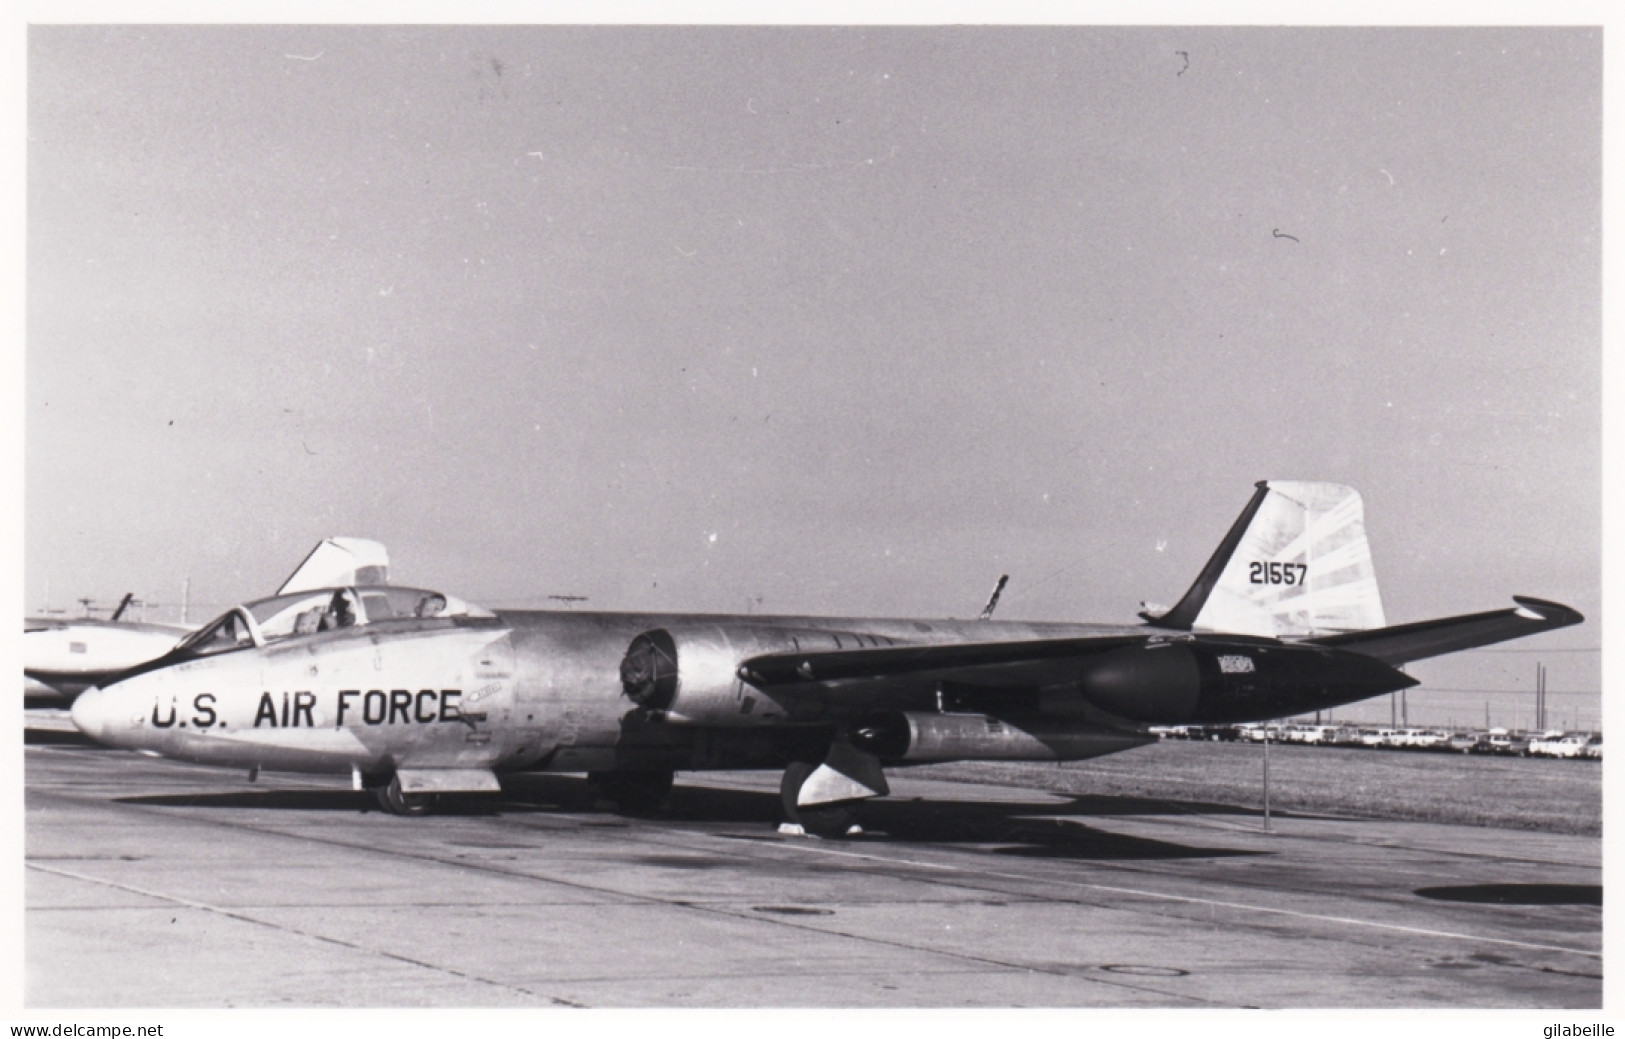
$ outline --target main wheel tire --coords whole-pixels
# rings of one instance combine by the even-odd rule
[[[403,789],[398,775],[393,775],[387,785],[377,787],[377,796],[382,808],[392,814],[411,817],[427,815],[435,809],[436,799],[433,794],[407,794]]]
[[[798,811],[800,824],[806,833],[826,839],[840,839],[851,835],[858,829],[857,814],[857,800],[811,806],[801,806]]]
[[[634,814],[642,814],[657,811],[667,803],[675,778],[675,771],[654,769],[637,771],[610,771],[589,773],[588,780],[605,796],[614,801],[620,810]]]
[[[860,801],[846,801],[808,806],[797,805],[802,785],[820,765],[804,761],[795,761],[787,767],[781,781],[781,809],[786,822],[801,826],[804,832],[819,837],[834,839],[847,837],[857,824],[856,807]]]
[[[781,812],[786,822],[800,824],[799,811],[797,803],[801,787],[817,768],[816,764],[804,761],[793,761],[787,767],[781,779]]]

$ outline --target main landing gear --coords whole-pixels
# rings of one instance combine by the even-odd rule
[[[858,824],[857,807],[865,800],[890,792],[877,758],[854,749],[849,743],[833,743],[824,762],[794,761],[786,769],[781,782],[781,806],[786,825],[799,828],[805,834],[832,839],[858,835],[863,831]]]
[[[801,827],[803,832],[815,836],[832,839],[862,833],[857,821],[858,799],[817,804],[800,805],[798,800],[807,781],[820,766],[812,762],[798,761],[790,764],[783,775],[780,791],[782,814],[787,825]]]

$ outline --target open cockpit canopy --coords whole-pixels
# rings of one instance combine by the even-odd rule
[[[400,629],[446,627],[462,619],[494,618],[490,612],[438,591],[398,586],[356,586],[307,590],[258,600],[235,607],[178,644],[174,653],[188,657],[198,657],[251,646],[262,646],[325,632],[354,627]]]

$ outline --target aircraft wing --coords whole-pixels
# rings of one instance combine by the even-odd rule
[[[1352,651],[1396,666],[1413,661],[1492,644],[1580,623],[1584,618],[1579,612],[1561,604],[1528,597],[1514,596],[1517,608],[1450,617],[1311,639],[1308,644]]]
[[[1333,702],[1348,702],[1416,684],[1415,680],[1373,657],[1343,649],[1221,634],[1170,635],[1149,629],[1144,633],[1017,641],[762,654],[741,662],[738,678],[792,709],[844,712],[901,708],[934,693],[938,709],[981,711],[998,716],[1034,711],[1072,715],[1098,710],[1121,719],[1152,724],[1284,715],[1306,689]]]
[[[945,680],[974,685],[1029,688],[1077,681],[1086,661],[1115,649],[1147,642],[1147,635],[1129,635],[976,643],[917,645],[865,649],[763,654],[743,661],[738,672],[743,680],[765,691],[817,685],[829,688],[884,684],[912,686]]]

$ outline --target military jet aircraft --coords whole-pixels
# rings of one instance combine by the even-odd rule
[[[24,622],[23,650],[25,697],[71,700],[90,687],[106,683],[114,676],[163,656],[194,630],[195,626],[126,621],[121,618],[133,597],[126,595],[110,619],[89,618],[27,617]],[[388,553],[383,545],[367,539],[339,537],[324,539],[312,550],[279,589],[280,593],[362,580],[387,584]]]
[[[781,768],[785,822],[822,837],[852,833],[861,801],[888,793],[885,768],[955,760],[1080,760],[1151,743],[1151,725],[1235,723],[1325,709],[1415,685],[1399,664],[1575,624],[1581,614],[1560,604],[1518,597],[1514,608],[1387,627],[1384,618],[1357,492],[1331,483],[1263,482],[1185,596],[1171,610],[1142,613],[1143,625],[486,610],[435,590],[361,584],[282,594],[234,608],[163,656],[79,698],[71,714],[80,730],[107,744],[233,768],[350,773],[356,789],[374,789],[386,810],[409,815],[429,811],[442,793],[497,792],[502,772],[584,772],[626,808],[647,807],[665,796],[678,770]]]

